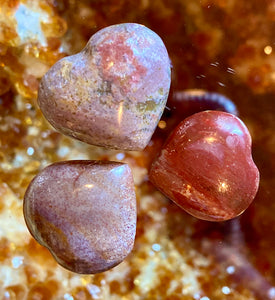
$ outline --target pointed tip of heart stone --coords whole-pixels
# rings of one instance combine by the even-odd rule
[[[164,110],[170,87],[171,78],[170,62],[166,48],[160,37],[153,31],[142,25],[131,23],[126,23],[107,27],[99,31],[91,37],[85,48],[80,53],[64,58],[55,64],[44,76],[41,81],[38,96],[38,103],[43,113],[48,120],[56,129],[65,134],[76,138],[87,143],[111,148],[129,150],[141,150],[145,148],[153,133]]]
[[[24,216],[28,227],[32,235],[39,243],[48,248],[59,264],[71,271],[84,274],[91,274],[105,271],[115,266],[124,260],[133,248],[136,229],[136,200],[133,179],[129,165],[115,162],[81,161],[67,161],[53,164],[45,168],[33,179],[26,192],[24,199]]]

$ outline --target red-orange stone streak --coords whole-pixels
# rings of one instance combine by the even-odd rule
[[[86,161],[68,161],[52,164],[41,171],[33,180],[27,190],[24,199],[24,215],[28,228],[35,239],[42,245],[48,248],[59,264],[71,271],[79,273],[90,274],[101,272],[109,269],[117,265],[129,254],[133,247],[136,229],[136,200],[131,170],[127,164],[112,162]]]
[[[139,84],[143,79],[146,76],[147,70],[146,66],[142,64],[142,61],[139,62],[138,55],[134,55],[134,50],[130,43],[127,43],[130,38],[135,39],[137,38],[133,35],[137,33],[132,32],[113,34],[112,40],[108,34],[106,37],[96,48],[100,57],[100,62],[99,66],[102,73],[102,77],[109,81],[114,83],[120,86],[121,92],[126,95],[131,91],[133,84]],[[144,46],[149,46],[146,42]]]
[[[248,130],[242,121],[233,115],[224,112],[212,111],[206,111],[195,114],[181,122],[177,128],[172,132],[159,156],[153,164],[150,171],[150,180],[155,186],[182,208],[195,217],[211,221],[221,221],[233,218],[242,213],[254,199],[259,183],[259,173],[251,155],[251,138]]]

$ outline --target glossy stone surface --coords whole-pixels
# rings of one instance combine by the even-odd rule
[[[221,221],[233,218],[241,214],[249,205],[255,197],[259,183],[259,172],[252,159],[251,152],[251,138],[247,128],[241,120],[229,113],[214,111],[206,111],[195,114],[181,122],[168,139],[159,156],[153,164],[150,171],[150,179],[153,184],[168,197],[193,216],[206,220],[215,221]]]
[[[149,29],[142,25],[131,23],[126,23],[107,27],[99,31],[91,37],[85,48],[78,54],[61,59],[43,77],[39,87],[38,103],[44,115],[55,128],[63,133],[76,138],[90,144],[118,149],[135,150],[142,150],[148,143],[156,127],[164,109],[170,88],[170,62],[166,48],[158,35]]]
[[[117,265],[129,254],[133,247],[136,229],[136,201],[133,180],[131,170],[127,164],[112,162],[86,161],[67,161],[53,164],[45,168],[33,179],[26,192],[24,199],[24,217],[31,234],[40,244],[48,248],[58,263],[70,271],[87,274],[98,273],[109,269]]]

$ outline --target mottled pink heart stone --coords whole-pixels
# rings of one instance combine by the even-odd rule
[[[160,37],[154,32],[142,25],[131,23],[109,26],[99,31],[91,37],[85,48],[78,54],[63,58],[54,65],[43,77],[39,87],[38,102],[44,115],[53,126],[64,134],[71,136],[90,144],[118,149],[133,150],[143,150],[148,143],[164,110],[170,87],[170,62],[167,51]]]
[[[38,174],[29,185],[24,198],[24,217],[31,234],[40,244],[48,248],[59,264],[71,271],[79,273],[90,274],[101,272],[109,269],[117,265],[129,254],[133,247],[136,229],[136,200],[133,179],[129,165],[115,162],[81,161],[68,161],[53,164],[47,167]]]
[[[150,180],[157,188],[190,214],[201,219],[213,221],[221,221],[233,218],[241,214],[249,205],[255,197],[259,183],[259,173],[251,155],[251,138],[247,128],[241,120],[229,113],[214,111],[206,111],[195,114],[181,122],[168,139],[159,156],[153,164],[150,171]]]

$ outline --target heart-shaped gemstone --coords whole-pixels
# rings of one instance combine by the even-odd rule
[[[109,269],[120,263],[131,252],[134,242],[136,227],[136,200],[133,180],[131,170],[127,164],[112,162],[84,161],[68,161],[53,164],[45,168],[33,179],[26,192],[24,199],[24,215],[28,228],[35,239],[42,245],[48,248],[59,264],[73,272],[89,274],[101,272]]]
[[[118,149],[133,150],[143,150],[148,143],[164,110],[170,87],[170,62],[167,51],[160,37],[154,32],[142,25],[131,23],[109,26],[99,31],[91,37],[85,48],[78,54],[63,58],[54,65],[44,76],[41,80],[38,97],[38,103],[47,120],[58,130],[65,134],[90,144]]]
[[[161,191],[186,211],[194,216],[205,220],[216,221],[228,220],[241,214],[249,205],[255,197],[259,183],[259,173],[251,155],[251,138],[248,130],[242,121],[232,114],[215,111],[205,111],[193,115],[182,121],[169,137],[159,156],[153,164],[149,175],[152,183]]]

